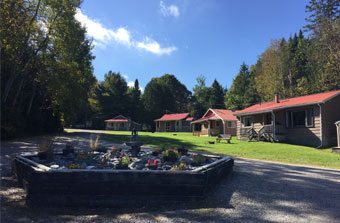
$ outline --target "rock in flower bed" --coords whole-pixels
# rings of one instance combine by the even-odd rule
[[[165,149],[141,150],[139,154],[136,158],[132,158],[128,147],[117,146],[113,146],[110,148],[100,147],[93,150],[89,150],[87,151],[74,149],[71,144],[66,145],[67,152],[63,151],[63,154],[55,154],[53,159],[47,159],[36,157],[30,157],[33,161],[40,163],[53,169],[119,169],[142,170],[193,170],[199,167],[210,163],[217,160],[217,158],[209,158],[196,153],[189,153],[187,149],[172,147]]]

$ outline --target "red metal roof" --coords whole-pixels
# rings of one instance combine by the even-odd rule
[[[213,113],[210,114],[205,116],[201,118],[194,121],[192,121],[192,123],[196,123],[201,122],[207,120],[220,120],[220,118]]]
[[[120,115],[116,116],[115,118],[111,119],[105,120],[105,122],[128,122],[129,120],[127,117]]]
[[[188,117],[184,120],[187,121],[191,121],[195,118],[191,117]]]
[[[128,122],[128,120],[126,119],[107,119],[109,120],[105,120],[105,122]]]
[[[167,121],[182,120],[186,119],[189,115],[189,113],[179,113],[175,114],[164,114],[161,118],[154,120],[157,121]]]
[[[192,122],[192,123],[196,123],[201,122],[207,120],[237,120],[237,119],[234,115],[233,117],[233,113],[231,110],[221,109],[209,109],[203,117],[199,119]]]
[[[239,111],[235,112],[234,115],[241,115],[258,113],[274,111],[274,110],[278,110],[291,107],[302,106],[312,104],[323,103],[336,96],[340,95],[340,90],[329,92],[315,94],[311,95],[297,97],[284,99],[280,99],[278,103],[274,102],[270,102],[258,104],[249,107]]]
[[[234,116],[233,115],[234,112],[232,110],[222,109],[210,109],[215,113],[221,118],[224,120],[236,120],[238,119]]]

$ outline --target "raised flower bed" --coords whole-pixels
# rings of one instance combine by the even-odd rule
[[[188,153],[187,150],[173,149],[148,151],[142,149],[138,157],[131,158],[128,150],[114,148],[106,150],[87,152],[80,151],[64,154],[55,154],[53,161],[39,159],[38,155],[21,155],[16,157],[13,162],[13,169],[19,183],[27,191],[27,204],[48,205],[81,206],[121,206],[141,203],[164,202],[202,198],[210,188],[232,170],[234,160],[230,157],[226,157]]]

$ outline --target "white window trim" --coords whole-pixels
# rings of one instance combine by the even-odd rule
[[[305,109],[298,110],[286,111],[286,128],[313,128],[315,124],[314,108],[307,108]],[[293,120],[293,116],[294,112],[300,112],[303,111],[305,112],[305,121],[304,125],[294,126]],[[310,110],[312,111],[312,124],[310,125],[308,125],[307,116],[307,111]],[[288,125],[288,117],[290,114],[290,125]]]

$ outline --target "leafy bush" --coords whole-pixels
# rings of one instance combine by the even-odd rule
[[[172,168],[170,169],[173,170],[187,170],[188,169],[187,165],[183,162],[182,162],[178,165],[176,165]]]
[[[174,150],[170,149],[168,149],[163,152],[162,153],[162,154],[164,161],[174,162],[177,161],[178,157],[178,152]]]
[[[194,155],[192,159],[193,162],[192,163],[193,165],[197,165],[198,166],[202,164],[202,163],[206,161],[205,157],[200,154],[196,154],[198,155]]]
[[[117,165],[117,169],[128,169],[128,165],[132,162],[131,161],[129,156],[126,156],[122,157],[120,160],[119,158],[119,163]]]

